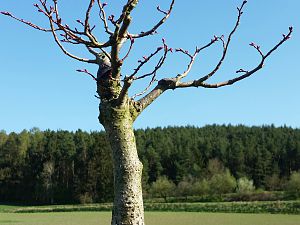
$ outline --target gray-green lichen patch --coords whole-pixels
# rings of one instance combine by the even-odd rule
[[[107,137],[110,143],[113,155],[114,167],[114,186],[115,194],[113,215],[112,222],[113,225],[138,225],[136,224],[144,225],[144,214],[141,183],[142,175],[142,164],[140,161],[137,153],[136,144],[134,133],[132,125],[133,125],[132,113],[129,104],[125,104],[121,106],[114,106],[113,102],[103,102],[101,105],[101,121],[107,133]]]

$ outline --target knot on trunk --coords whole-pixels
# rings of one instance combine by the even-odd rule
[[[166,79],[162,79],[157,83],[160,85],[164,88],[167,89],[175,89],[176,87],[176,82],[177,82],[176,78],[164,78]]]
[[[120,93],[121,89],[121,85],[119,80],[113,78],[111,62],[109,56],[108,56],[103,53],[104,54],[100,54],[97,58],[97,62],[99,66],[99,68],[97,74],[97,91],[101,99],[101,101],[111,101],[117,99]]]

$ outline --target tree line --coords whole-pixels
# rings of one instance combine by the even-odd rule
[[[269,190],[283,190],[292,173],[300,170],[300,130],[287,127],[262,126],[258,127],[209,125],[201,128],[191,126],[183,127],[151,128],[135,130],[136,140],[140,158],[144,165],[143,174],[143,188],[145,194],[150,194],[159,187],[158,183],[171,182],[171,186],[178,187],[178,194],[184,196],[192,183],[194,189],[198,187],[198,194],[204,193],[202,189],[206,187],[206,182],[216,188],[223,182],[222,187],[226,186],[224,182],[231,184],[253,182],[253,187]],[[60,130],[56,131],[48,130],[44,131],[34,128],[29,131],[25,130],[19,133],[12,132],[8,134],[4,131],[0,131],[0,202],[19,202],[37,204],[90,202],[100,202],[111,201],[113,197],[113,181],[111,152],[104,132],[87,132],[80,130],[73,132]],[[228,190],[233,191],[233,185]]]

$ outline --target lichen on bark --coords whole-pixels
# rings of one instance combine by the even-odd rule
[[[104,127],[112,150],[114,170],[114,202],[112,220],[112,225],[144,225],[144,214],[141,183],[143,166],[138,157],[135,138],[133,128],[133,122],[130,110],[130,105],[128,104],[115,106],[113,102],[102,102],[100,105],[100,120]]]

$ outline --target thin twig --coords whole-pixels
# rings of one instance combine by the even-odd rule
[[[243,1],[243,2],[240,8],[236,8],[238,9],[238,15],[236,23],[233,29],[230,33],[227,39],[226,44],[222,35],[219,39],[220,40],[221,40],[223,44],[223,53],[221,58],[215,68],[208,74],[199,79],[199,82],[201,82],[205,81],[214,75],[220,68],[227,54],[228,48],[231,41],[232,37],[236,31],[240,23],[240,20],[243,13],[243,11],[242,11],[244,7],[247,2],[248,1]]]
[[[97,83],[97,78],[91,73],[86,69],[81,70],[83,69],[79,69],[75,71],[86,74],[92,77],[94,81],[95,80]]]
[[[289,31],[286,36],[285,34],[283,37],[276,45],[265,54],[263,54],[261,50],[259,53],[262,57],[261,60],[257,66],[253,69],[249,71],[242,69],[241,69],[235,72],[240,73],[245,73],[242,75],[229,80],[213,84],[204,83],[203,81],[199,80],[192,81],[183,83],[177,83],[176,88],[194,87],[215,88],[231,85],[248,77],[249,77],[256,72],[263,68],[265,60],[280,46],[285,42],[291,37],[293,31],[293,27],[289,27]]]
[[[149,84],[144,90],[139,93],[136,94],[132,96],[132,99],[134,99],[139,96],[141,96],[148,92],[148,91],[154,83],[156,80],[157,82],[156,77],[156,73],[153,74],[155,75],[153,75],[151,80],[150,80]]]
[[[103,22],[104,28],[107,34],[108,33],[110,35],[114,34],[112,33],[114,32],[110,31],[108,25],[106,17],[106,13],[104,9],[104,7],[108,4],[106,3],[101,3],[101,1],[99,0],[97,0],[98,5],[100,9],[99,16],[102,22]]]
[[[172,12],[174,6],[175,0],[172,0],[172,1],[168,10],[168,11],[165,12],[165,16],[156,24],[149,30],[145,32],[141,32],[140,34],[132,34],[132,37],[135,38],[140,38],[154,34],[160,26],[164,24],[165,22],[170,16]]]
[[[133,78],[140,70],[143,66],[157,54],[163,49],[165,48],[163,47],[158,47],[155,52],[151,53],[149,56],[143,56],[143,59],[138,61],[139,62],[139,66],[138,64],[137,68],[134,69],[134,71],[129,77]]]
[[[1,12],[1,14],[8,16],[14,19],[31,27],[38,30],[46,32],[52,32],[52,30],[50,29],[46,29],[37,25],[32,23],[32,22],[24,20],[25,19],[21,19],[16,17],[12,14],[9,12]],[[56,32],[59,29],[55,29]]]

